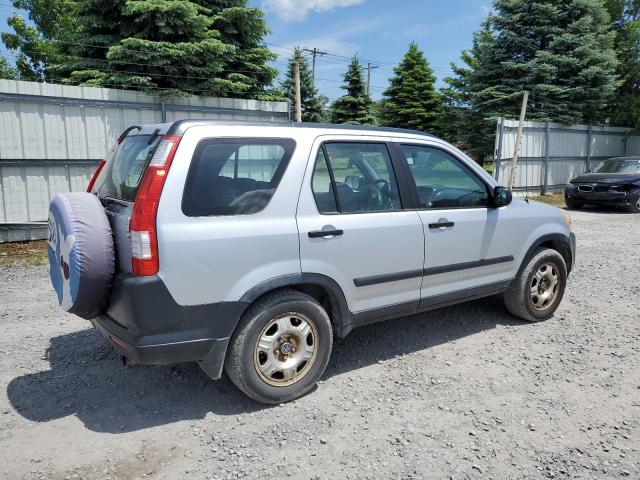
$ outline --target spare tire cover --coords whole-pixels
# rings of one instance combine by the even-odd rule
[[[51,201],[48,218],[48,255],[50,266],[50,275],[53,286],[57,294],[58,302],[62,309],[86,319],[93,319],[107,308],[114,272],[115,260],[113,238],[108,219],[101,203],[94,194],[78,192],[59,194]]]

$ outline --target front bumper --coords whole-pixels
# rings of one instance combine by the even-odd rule
[[[130,275],[120,274],[115,277],[110,305],[107,311],[94,318],[92,322],[98,331],[113,345],[132,361],[143,364],[167,364],[194,361],[198,361],[206,372],[215,379],[221,375],[228,342],[242,314],[248,305],[242,302],[222,302],[205,305],[189,306],[178,305],[170,294],[163,281],[158,277],[138,277]]]
[[[576,188],[572,189],[567,188],[565,191],[565,199],[575,202],[598,205],[621,206],[630,206],[634,196],[632,192],[619,192],[611,190],[604,192],[595,192],[597,191],[585,192],[581,191]]]

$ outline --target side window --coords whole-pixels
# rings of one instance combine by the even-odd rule
[[[199,144],[194,155],[186,183],[182,205],[183,213],[188,216],[208,216],[250,214],[259,212],[267,206],[277,188],[295,148],[295,142],[290,139],[206,139]]]
[[[399,193],[389,154],[386,145],[378,143],[327,143],[323,147],[328,157],[319,154],[316,164],[316,174],[322,166],[322,159],[325,163],[329,180],[332,184],[332,189],[337,195],[337,200],[332,192],[333,203],[322,203],[322,192],[329,189],[324,182],[321,190],[320,180],[316,188],[315,173],[313,188],[318,208],[321,213],[332,213],[336,211],[343,213],[359,213],[400,210],[401,206]],[[335,210],[330,210],[335,204]]]
[[[484,207],[488,206],[488,194],[485,184],[451,155],[439,149],[425,146],[409,145],[400,145],[416,184],[422,208],[436,209],[443,208],[463,208]]]

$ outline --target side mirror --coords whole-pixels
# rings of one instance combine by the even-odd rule
[[[593,169],[590,167],[588,168],[587,168],[585,172],[588,174],[593,173]]]
[[[506,187],[502,186],[498,186],[494,188],[492,202],[494,207],[498,208],[501,207],[506,206],[512,203],[512,195],[511,191]]]

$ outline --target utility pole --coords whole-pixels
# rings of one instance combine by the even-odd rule
[[[294,71],[295,93],[295,122],[302,122],[302,116],[301,95],[300,72],[300,67],[299,62],[295,61],[294,64]]]
[[[368,97],[370,95],[371,85],[371,77],[372,69],[376,69],[380,67],[376,65],[372,65],[372,63],[368,63],[367,70],[367,93]]]
[[[314,47],[313,49],[304,48],[303,51],[308,52],[312,54],[312,79],[315,87],[316,62],[316,58],[327,54],[329,53],[325,51],[321,51]]]
[[[524,92],[520,116],[519,123],[512,161],[512,163],[509,181],[507,187],[512,190],[515,180],[516,168],[518,159],[518,155],[522,138],[524,123],[526,115],[528,102],[529,92],[525,90]]]

